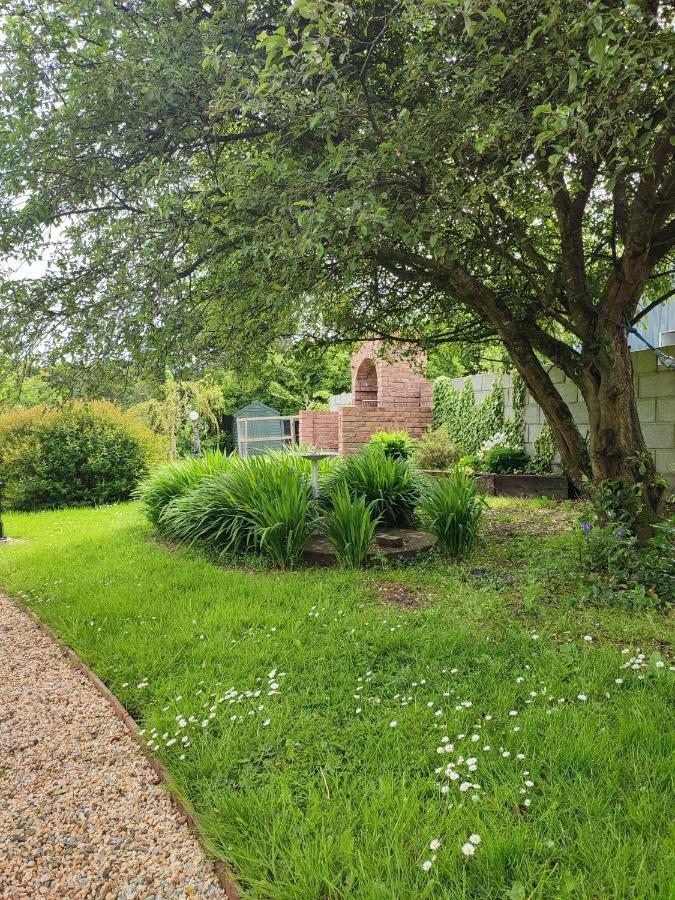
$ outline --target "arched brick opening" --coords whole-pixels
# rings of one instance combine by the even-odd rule
[[[369,405],[375,405],[378,399],[378,379],[376,365],[372,359],[364,359],[358,367],[356,374],[354,388],[354,396],[353,400],[356,405],[361,405],[365,403]]]

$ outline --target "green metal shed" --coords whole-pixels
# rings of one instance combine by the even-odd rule
[[[254,401],[233,414],[234,444],[240,455],[251,455],[264,453],[270,450],[282,449],[288,442],[290,435],[289,423],[288,419],[282,417],[278,410],[274,409],[259,401]],[[244,438],[243,419],[247,419],[246,430],[247,437],[255,440],[249,445],[243,448],[242,443]],[[252,420],[255,419],[262,419],[258,422]]]

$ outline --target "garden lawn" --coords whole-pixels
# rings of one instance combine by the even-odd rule
[[[433,898],[672,897],[673,717],[672,623],[665,614],[579,606],[578,541],[565,527],[576,513],[534,502],[500,502],[488,517],[483,543],[462,567],[436,559],[398,569],[353,573],[337,570],[288,573],[220,568],[193,551],[157,544],[137,505],[7,516],[7,532],[23,541],[0,547],[0,585],[30,607],[85,659],[129,709],[203,823],[219,856],[235,870],[245,896],[260,898]],[[382,581],[408,590],[408,603],[382,602]]]

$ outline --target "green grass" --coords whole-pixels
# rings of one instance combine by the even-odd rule
[[[566,513],[545,504],[510,501],[486,517],[483,542],[462,566],[434,560],[398,569],[358,572],[340,570],[282,573],[225,569],[188,549],[172,550],[156,542],[137,505],[7,516],[7,533],[24,540],[0,548],[0,585],[27,604],[95,669],[154,740],[181,793],[190,800],[217,850],[236,872],[248,898],[368,898],[631,897],[672,897],[673,683],[668,646],[673,624],[664,614],[578,606],[572,599],[579,589],[574,538],[563,529]],[[376,597],[373,581],[393,580],[421,599],[419,607],[384,606]],[[461,779],[449,782],[433,770],[461,756],[478,758],[475,774],[458,764]],[[421,869],[433,839],[442,841],[430,872]],[[471,833],[482,839],[473,858],[460,852]],[[639,649],[645,656],[643,668],[621,668]],[[445,736],[456,747],[453,753],[436,753]],[[460,792],[464,779],[481,787]]]

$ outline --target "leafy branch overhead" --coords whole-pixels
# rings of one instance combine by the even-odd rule
[[[163,0],[99,6],[90,0],[68,0],[58,5],[10,0],[3,49],[3,112],[10,131],[1,151],[3,248],[38,255],[41,237],[64,238],[48,275],[35,284],[6,283],[1,324],[8,342],[25,349],[48,340],[88,358],[110,350],[144,359],[150,347],[162,359],[191,350],[256,354],[280,333],[349,340],[372,334],[427,344],[500,340],[545,413],[569,473],[580,483],[585,445],[566,404],[549,376],[547,361],[556,363],[580,389],[589,411],[594,478],[632,479],[629,457],[643,452],[624,328],[646,308],[669,298],[675,228],[675,165],[673,161],[673,49],[670,4],[635,0],[519,0],[513,3],[396,2],[233,2],[165,7]],[[663,496],[652,471],[645,490],[648,509],[657,509]]]

